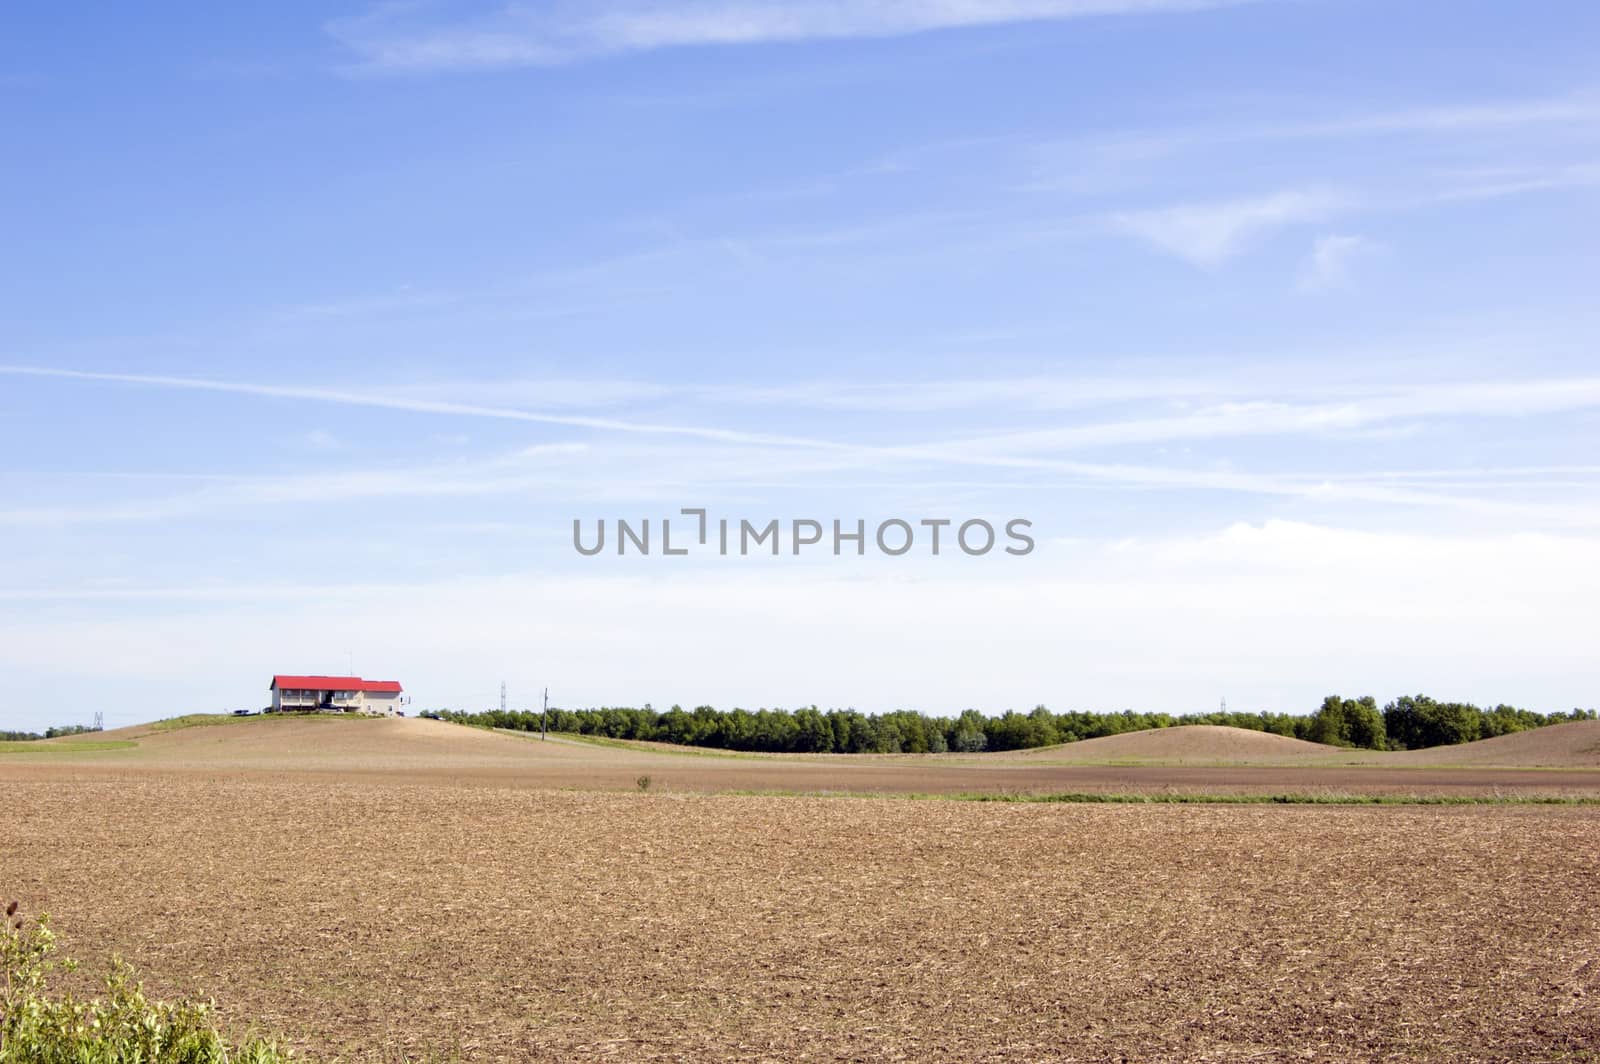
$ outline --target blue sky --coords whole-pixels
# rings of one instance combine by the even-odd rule
[[[165,4],[105,9],[14,5],[0,44],[0,484],[0,727],[261,705],[271,672],[345,671],[402,680],[420,708],[528,701],[546,683],[562,704],[1052,708],[1312,710],[1324,694],[1430,694],[1551,710],[1596,705],[1593,604],[1600,589],[1600,367],[1594,276],[1600,275],[1600,12],[1589,4],[1298,0],[901,0],[883,3],[599,0],[582,4]],[[1026,557],[582,558],[571,548],[572,519],[661,519],[691,505],[736,519],[1030,518],[1039,548]]]

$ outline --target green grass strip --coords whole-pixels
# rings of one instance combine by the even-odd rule
[[[298,720],[333,721],[380,720],[389,718],[356,713],[335,713],[297,712],[255,713],[246,715],[201,713],[184,715],[153,722],[145,726],[152,732],[163,732],[198,727],[233,725],[259,725],[266,722]]]
[[[628,751],[635,753],[679,757],[732,759],[756,761],[769,761],[781,758],[786,755],[735,751],[719,748],[684,746],[663,743],[651,746],[650,741],[621,739],[596,735],[565,732],[549,732],[550,738],[560,741]],[[540,732],[527,732],[517,729],[489,728],[495,733],[540,740]]]
[[[1600,806],[1600,797],[1541,796],[1294,794],[1096,793],[1086,792],[1040,793],[985,792],[928,793],[920,792],[810,792],[787,790],[732,790],[717,793],[733,796],[770,797],[807,797],[976,802],[1015,804],[1148,804],[1197,805],[1306,805],[1339,806]]]
[[[69,755],[84,752],[116,750],[133,748],[137,746],[136,742],[128,740],[92,740],[61,743],[54,740],[32,740],[28,741],[0,741],[0,754],[15,754],[40,756],[57,755]]]

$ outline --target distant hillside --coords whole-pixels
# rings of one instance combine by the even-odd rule
[[[1465,746],[1396,753],[1335,748],[1259,731],[1200,724],[1133,732],[1029,751],[935,754],[751,754],[552,735],[548,739],[416,718],[185,717],[82,737],[0,744],[0,784],[29,780],[70,781],[92,772],[111,773],[133,787],[141,773],[230,779],[242,786],[288,778],[549,789],[620,790],[641,792],[750,791],[799,793],[1028,794],[1347,794],[1483,796],[1600,794],[1600,722],[1570,723]]]
[[[1170,763],[1307,763],[1407,767],[1600,768],[1600,721],[1580,721],[1548,726],[1470,743],[1412,751],[1382,752],[1333,747],[1272,734],[1224,726],[1188,725],[1127,733],[997,756],[1072,762],[1139,761]]]
[[[1146,760],[1178,763],[1191,762],[1271,762],[1323,760],[1354,752],[1270,733],[1220,725],[1182,725],[1113,735],[1031,750],[1015,755],[1021,758],[1042,758],[1084,761]]]
[[[1377,763],[1423,766],[1468,765],[1477,766],[1575,768],[1600,768],[1600,721],[1577,721],[1519,732],[1465,744],[1379,755],[1383,760]]]

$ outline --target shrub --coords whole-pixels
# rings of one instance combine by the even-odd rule
[[[209,1003],[152,1001],[145,996],[131,966],[117,957],[104,981],[105,997],[80,1002],[68,994],[53,995],[50,985],[51,973],[76,969],[73,960],[54,961],[55,939],[46,914],[30,920],[18,917],[16,901],[6,908],[6,923],[0,931],[0,967],[5,982],[0,989],[0,1064],[288,1064],[292,1055],[269,1041],[254,1038],[234,1048],[211,1024]]]

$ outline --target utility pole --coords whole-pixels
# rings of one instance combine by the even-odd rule
[[[548,690],[547,686],[543,692],[543,702],[541,722],[541,741],[547,741]]]

